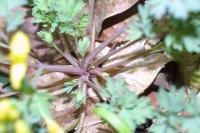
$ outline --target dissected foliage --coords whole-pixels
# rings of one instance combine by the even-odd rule
[[[110,124],[118,133],[131,133],[131,130],[123,120],[119,117],[118,116],[118,115],[110,111],[103,107],[98,107],[94,109],[93,110],[93,111],[96,115],[100,117]]]
[[[26,0],[14,0],[16,1],[10,0],[0,0],[1,5],[0,12],[0,16],[5,17],[6,23],[6,30],[9,32],[16,30],[19,25],[21,25],[24,21],[25,14],[26,14],[25,10],[21,9],[17,9],[17,7],[22,6],[28,3],[27,2]]]
[[[64,84],[64,90],[72,100],[75,106],[78,108],[85,105],[86,101],[86,92],[88,87],[92,87],[99,95],[100,86],[98,82],[99,78],[106,79],[104,73],[106,72],[102,65],[114,53],[120,52],[120,48],[116,49],[113,47],[102,60],[95,57],[112,42],[112,39],[104,42],[93,51],[88,50],[91,40],[83,34],[88,22],[88,16],[84,10],[85,2],[82,0],[33,0],[32,5],[32,14],[34,17],[34,23],[39,24],[41,29],[37,34],[42,40],[51,45],[68,61],[70,65],[49,65],[45,68],[44,64],[39,65],[44,69],[63,72],[76,75],[73,80],[69,81]],[[108,78],[106,85],[101,91],[100,96],[104,102],[98,103],[93,111],[111,125],[118,133],[128,133],[135,130],[138,126],[146,122],[147,119],[155,120],[149,131],[157,133],[180,133],[184,132],[191,133],[197,133],[200,125],[200,107],[196,92],[186,93],[184,88],[176,89],[175,87],[168,91],[161,89],[158,95],[157,99],[159,103],[159,108],[154,108],[150,103],[147,97],[140,97],[131,92],[126,85],[124,79],[116,79]],[[128,31],[129,36],[129,40],[135,40],[146,37],[149,38],[158,38],[161,43],[149,50],[151,54],[156,49],[161,49],[164,41],[165,50],[174,55],[188,53],[200,54],[200,0],[149,0],[143,5],[139,5],[138,8],[139,15],[131,24]],[[14,42],[12,38],[9,49],[11,53],[9,56],[10,66],[10,78],[12,89],[19,92],[20,97],[15,99],[5,99],[0,102],[0,133],[11,132],[18,132],[28,133],[35,132],[41,133],[45,132],[54,133],[62,133],[61,129],[57,123],[53,120],[49,104],[52,98],[48,93],[41,92],[29,85],[26,75],[28,55],[30,51],[30,43],[26,34],[22,32],[17,32],[19,36],[14,35]],[[21,6],[26,5],[26,0],[0,0],[1,5],[0,12],[0,16],[4,18],[6,25],[5,29],[9,35],[20,25],[24,22],[25,12]],[[75,45],[71,51],[67,51],[65,56],[59,46],[55,43],[59,38],[61,43],[66,42],[66,44],[71,41]],[[190,82],[194,87],[199,88],[199,70],[195,70]],[[45,122],[46,126],[41,126],[41,121]],[[113,67],[108,65],[107,69],[113,69]],[[116,68],[122,64],[114,64]],[[113,35],[117,37],[120,32]],[[0,56],[4,56],[2,53]],[[32,64],[37,66],[38,64]]]
[[[88,22],[88,16],[83,12],[83,8],[84,4],[83,0],[75,0],[77,1],[71,0],[33,0],[33,15],[35,18],[34,22],[37,23],[41,23],[42,25],[42,31],[39,32],[39,36],[45,41],[49,43],[50,43],[54,40],[50,39],[54,36],[51,35],[59,29],[59,33],[65,33],[72,36],[82,36],[84,31],[83,31],[86,26]]]
[[[133,130],[134,129],[139,125],[143,123],[148,119],[152,118],[154,114],[154,110],[152,106],[150,104],[147,98],[143,97],[141,97],[139,98],[126,87],[124,80],[120,79],[117,80],[109,79],[106,84],[105,88],[103,89],[101,94],[103,98],[105,98],[110,102],[108,103],[98,103],[97,105],[98,107],[102,107],[112,112],[117,114],[121,120],[123,120],[126,125],[128,125],[129,128]]]
[[[78,45],[77,49],[78,47],[78,51],[83,58],[86,53],[88,49],[89,45],[89,39],[87,37],[83,37],[83,39],[79,40]]]
[[[100,117],[106,120],[112,126],[118,131],[118,130],[115,126],[120,124],[120,122],[128,126],[131,130],[135,130],[137,125],[144,123],[148,118],[154,118],[154,124],[148,129],[154,133],[177,133],[181,132],[194,133],[198,132],[200,124],[200,115],[199,111],[200,106],[198,97],[196,92],[191,92],[187,94],[184,88],[176,89],[176,87],[171,88],[169,92],[161,88],[158,94],[157,99],[159,103],[159,108],[155,108],[151,105],[149,103],[147,98],[137,97],[127,89],[125,84],[123,80],[115,80],[109,79],[105,87],[102,91],[102,96],[108,100],[108,103],[98,103],[97,108],[93,111]],[[118,122],[110,121],[112,118],[106,114],[112,113],[113,117],[119,116],[118,118],[114,118]],[[103,111],[102,109],[107,109]]]
[[[189,93],[191,94],[186,94],[186,92],[183,87],[178,90],[174,87],[173,87],[170,92],[168,92],[162,89],[160,91],[157,98],[159,102],[160,106],[157,110],[157,114],[155,116],[156,119],[154,125],[149,129],[154,133],[159,133],[163,132],[168,133],[179,133],[181,132],[194,133],[198,132],[200,124],[200,109],[199,111],[200,105],[199,100],[196,93],[194,92]]]
[[[129,30],[130,30],[129,38],[134,39],[134,40],[144,35],[150,38],[155,37],[162,37],[165,43],[167,50],[171,52],[175,51],[184,52],[184,51],[189,52],[193,52],[200,53],[200,49],[199,45],[200,39],[200,27],[199,23],[200,19],[199,20],[200,6],[200,1],[196,0],[183,0],[185,1],[178,0],[172,1],[168,0],[162,1],[164,0],[150,0],[146,2],[146,4],[142,6],[140,5],[138,9],[139,11],[139,17],[134,20]]]

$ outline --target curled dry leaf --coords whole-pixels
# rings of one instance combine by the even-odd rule
[[[133,63],[132,66],[127,66],[131,68],[130,69],[116,75],[114,76],[119,76],[124,78],[126,81],[130,89],[131,90],[135,92],[136,94],[140,94],[144,92],[154,80],[157,75],[159,72],[164,66],[164,65],[170,61],[172,60],[170,59],[161,53],[156,53],[151,55],[134,61],[134,62],[138,61],[138,63]]]
[[[107,39],[111,36],[118,30],[122,28],[126,25],[127,25],[131,22],[132,18],[133,17],[129,17],[129,18],[125,20],[115,24],[115,23],[109,27],[107,28],[106,26],[105,29],[103,24],[103,27],[102,32],[100,34],[98,40],[103,41],[101,40],[105,40]],[[129,33],[125,32],[123,33],[115,39],[113,41],[114,43],[118,43],[122,42],[127,41],[127,38],[128,34]],[[106,20],[104,24],[106,25],[107,21]]]
[[[119,68],[112,70],[112,76],[119,78],[119,77],[124,78],[130,89],[131,90],[138,94],[140,94],[144,92],[154,80],[159,72],[165,65],[167,63],[171,61],[173,59],[170,57],[165,55],[165,54],[158,52],[144,56],[134,59],[134,56],[138,55],[138,53],[143,52],[147,50],[144,41],[139,41],[141,42],[136,43],[120,52],[115,55],[111,56],[107,62],[104,66],[106,69],[106,67],[122,61],[127,59],[131,59],[127,63],[121,64]]]
[[[106,19],[110,17],[121,13],[125,11],[131,7],[139,1],[137,0],[96,0],[95,2],[94,13],[94,17],[96,33],[96,37],[100,32],[102,27],[102,22]]]

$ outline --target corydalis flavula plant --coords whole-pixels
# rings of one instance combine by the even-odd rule
[[[200,56],[199,57],[200,51],[200,1],[196,0],[176,0],[172,1],[168,0],[162,1],[164,0],[148,0],[145,4],[138,7],[139,16],[136,18],[134,20],[130,27],[129,34],[129,38],[132,40],[139,38],[143,36],[150,38],[160,38],[163,42],[165,51],[169,53],[179,62],[179,66],[180,72],[186,85],[191,86],[198,88],[195,84],[199,84],[198,79],[194,72],[196,68],[198,68]]]
[[[87,87],[92,87],[99,96],[99,92],[100,88],[98,83],[99,83],[98,79],[102,79],[106,80],[104,73],[109,71],[122,65],[130,61],[147,55],[154,52],[157,48],[157,47],[146,51],[142,50],[138,52],[131,57],[126,58],[120,62],[119,62],[105,67],[101,65],[113,55],[118,53],[128,47],[134,45],[135,41],[128,42],[121,47],[114,48],[114,49],[109,51],[106,55],[100,58],[96,58],[99,53],[105,48],[110,45],[111,45],[113,40],[118,37],[121,33],[125,32],[127,25],[119,30],[92,51],[91,51],[86,54],[87,47],[90,47],[89,42],[92,46],[95,43],[90,41],[80,33],[78,37],[74,34],[77,31],[82,31],[82,28],[72,26],[71,32],[62,32],[63,27],[61,28],[62,23],[66,24],[71,23],[74,19],[78,23],[82,23],[82,13],[80,13],[83,9],[84,3],[80,0],[76,2],[70,0],[58,1],[56,5],[54,0],[47,1],[43,0],[35,0],[33,6],[34,4],[33,10],[33,14],[35,17],[35,21],[42,24],[42,26],[50,32],[52,31],[59,30],[59,34],[61,35],[61,41],[60,45],[64,46],[65,48],[63,51],[59,49],[59,45],[56,44],[57,48],[56,48],[65,58],[68,61],[69,65],[56,65],[32,64],[29,66],[36,67],[41,67],[46,70],[53,71],[62,72],[73,75],[79,76],[79,84],[78,82],[79,89],[83,90],[83,92],[87,92]],[[42,32],[41,36],[46,37],[48,43],[51,43],[53,40],[50,34],[46,32]],[[60,7],[56,7],[63,3],[62,8],[66,4],[72,5],[74,8],[70,6],[66,6],[65,10]],[[65,14],[69,12],[74,12],[70,16]],[[69,49],[71,44],[76,49]],[[66,25],[65,28],[70,29],[70,25]],[[87,25],[80,24],[84,27]],[[42,2],[44,4],[38,4]],[[46,19],[46,14],[48,16]]]
[[[172,88],[169,92],[162,89],[160,91],[157,97],[157,98],[159,102],[159,108],[156,110],[155,121],[151,128],[150,129],[151,132],[155,133],[159,133],[163,132],[168,133],[180,133],[184,132],[189,133],[194,133],[198,132],[200,123],[200,111],[199,109],[200,105],[198,96],[196,92],[191,92],[187,94],[184,88],[179,88],[177,91],[176,87],[172,87]]]
[[[120,133],[124,133],[125,131],[129,132],[129,130],[135,130],[137,125],[145,122],[147,118],[153,118],[153,124],[148,128],[149,132],[156,133],[180,133],[184,132],[189,133],[194,133],[198,132],[200,123],[200,111],[199,109],[200,105],[198,95],[197,93],[193,91],[186,93],[186,89],[182,88],[177,89],[174,85],[171,90],[167,91],[161,88],[156,97],[159,104],[157,107],[154,107],[149,103],[147,98],[141,97],[137,97],[130,92],[126,87],[123,80],[117,80],[109,79],[105,87],[102,91],[101,95],[109,101],[106,103],[98,103],[94,111],[98,116],[106,121]]]
[[[94,112],[98,114],[101,118],[105,117],[107,121],[109,120],[113,121],[112,120],[111,116],[103,116],[107,113],[101,113],[102,108],[109,112],[112,113],[116,114],[121,121],[127,125],[127,127],[133,131],[134,130],[135,130],[138,125],[142,124],[148,119],[149,119],[153,118],[154,114],[154,108],[150,103],[148,99],[149,98],[142,97],[138,97],[132,92],[128,89],[123,79],[118,79],[116,80],[112,79],[108,79],[105,87],[104,88],[101,92],[101,96],[109,101],[108,103],[98,103],[96,109],[94,109]],[[112,126],[117,124],[117,122],[109,122]],[[114,129],[118,130],[118,127]],[[126,130],[125,128],[124,131]]]
[[[42,25],[42,30],[38,34],[43,40],[49,43],[52,43],[53,33],[58,29],[60,33],[64,33],[73,36],[81,36],[83,35],[84,27],[87,25],[88,21],[88,15],[83,12],[84,2],[81,0],[75,0],[77,1],[71,0],[33,0],[33,13],[32,13],[35,18],[34,22],[37,23],[41,23]]]
[[[162,37],[164,41],[166,47],[168,51],[173,52],[174,50],[180,52],[188,52],[192,53],[193,52],[200,53],[199,40],[200,42],[200,27],[199,23],[200,21],[199,17],[200,11],[200,1],[196,0],[184,0],[184,2],[180,0],[176,0],[172,1],[168,0],[165,1],[161,0],[148,0],[145,5],[140,5],[138,9],[139,13],[139,17],[134,20],[131,27],[130,28],[130,39],[136,39],[144,35],[145,36],[151,38],[158,37]]]

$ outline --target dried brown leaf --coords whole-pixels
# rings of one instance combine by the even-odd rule
[[[139,1],[137,0],[97,0],[95,1],[94,18],[96,31],[96,35],[98,35],[101,30],[102,24],[102,22],[106,19],[110,17],[121,13],[125,11],[131,7]]]

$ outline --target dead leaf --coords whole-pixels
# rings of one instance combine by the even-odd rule
[[[140,59],[134,61],[138,61],[138,63],[133,63],[132,66],[129,66],[130,69],[114,76],[117,77],[123,77],[128,85],[130,90],[134,91],[136,94],[140,94],[144,92],[154,80],[157,75],[159,72],[164,66],[164,65],[170,61],[172,60],[170,59],[161,53],[157,53]]]
[[[37,84],[38,88],[47,88],[53,86],[55,86],[59,84],[63,84],[65,80],[69,79],[69,77],[63,73],[57,72],[53,72],[51,73],[45,74],[39,77],[38,83]]]
[[[144,90],[148,88],[151,83],[153,82],[157,75],[159,71],[163,68],[165,64],[172,60],[171,58],[162,53],[155,53],[147,56],[134,59],[130,59],[139,53],[137,52],[141,52],[146,50],[145,44],[144,41],[139,41],[141,42],[136,43],[133,45],[116,54],[111,57],[110,58],[104,66],[105,67],[109,66],[124,60],[128,58],[130,58],[129,62],[127,63],[121,64],[120,68],[116,69],[116,73],[114,70],[112,77],[113,76],[116,78],[120,78],[118,77],[125,79],[126,83],[128,84],[129,88],[137,94],[140,94],[145,91]]]
[[[96,35],[98,35],[100,33],[102,25],[102,22],[106,19],[110,17],[121,13],[125,11],[131,7],[139,1],[137,0],[96,0],[95,2],[94,17],[95,25]]]
[[[92,110],[95,106],[98,101],[99,103],[99,99],[96,97],[94,98],[89,98],[87,101],[86,116],[84,121],[83,128],[81,133],[115,133],[113,129],[108,126],[107,124],[103,123],[103,121],[92,112]]]

